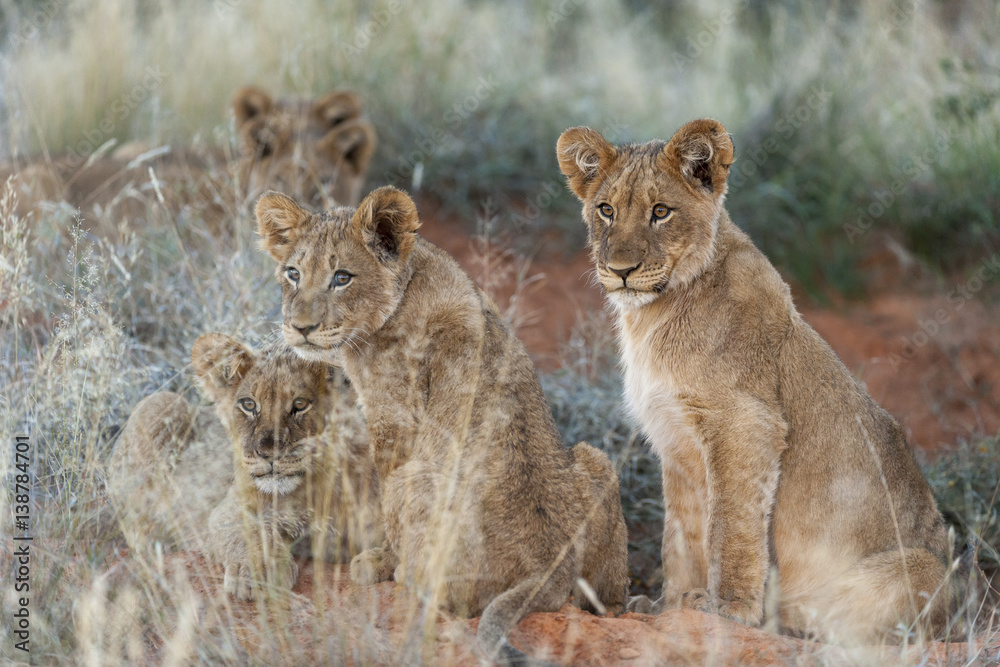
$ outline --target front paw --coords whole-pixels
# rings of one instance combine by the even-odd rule
[[[249,601],[259,597],[260,581],[249,561],[228,561],[224,567],[224,574],[223,587],[224,592],[240,600]],[[290,590],[294,587],[298,579],[298,566],[290,557],[278,559],[268,571],[266,579],[277,590],[283,591]]]
[[[742,599],[722,600],[714,599],[706,589],[694,589],[683,594],[681,607],[718,615],[745,625],[755,626],[760,624],[763,616],[763,608],[762,601],[755,599]]]
[[[376,547],[364,551],[355,556],[350,563],[350,577],[352,582],[361,585],[370,585],[392,579],[396,562],[391,553],[386,549]]]
[[[224,575],[223,588],[225,593],[243,601],[250,601],[254,599],[255,582],[251,568],[248,563],[229,562],[224,565]]]

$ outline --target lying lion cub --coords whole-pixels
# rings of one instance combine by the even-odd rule
[[[265,569],[279,586],[292,587],[296,578],[291,551],[342,562],[382,542],[382,530],[374,467],[367,450],[366,428],[356,409],[352,392],[323,365],[304,361],[291,352],[272,349],[256,353],[223,334],[205,334],[194,343],[192,357],[197,378],[215,405],[216,418],[197,412],[178,394],[160,392],[144,399],[130,417],[112,459],[109,486],[123,519],[126,536],[134,547],[144,551],[153,540],[188,548],[206,548],[225,568],[224,590],[243,599],[251,599]],[[265,549],[274,561],[264,563]]]
[[[0,165],[0,190],[10,176],[18,197],[17,214],[22,217],[33,211],[41,216],[44,201],[63,201],[80,210],[88,225],[107,238],[115,238],[141,220],[150,221],[150,208],[163,204],[170,213],[204,219],[213,230],[222,229],[234,206],[242,209],[242,202],[254,200],[268,188],[279,188],[320,205],[357,204],[377,142],[375,127],[364,117],[361,97],[349,89],[329,92],[317,98],[273,98],[260,88],[249,86],[238,89],[232,99],[232,111],[239,140],[238,153],[232,169],[227,163],[229,152],[221,148],[173,149],[138,140],[127,143],[107,155],[72,152],[54,157],[38,156]]]
[[[505,641],[506,633],[529,611],[555,611],[566,602],[580,577],[589,582],[600,604],[613,613],[623,607],[628,582],[626,533],[615,472],[605,454],[583,442],[568,450],[562,443],[528,354],[489,301],[449,255],[415,234],[420,223],[414,202],[400,190],[383,186],[364,199],[357,209],[339,208],[313,215],[282,194],[265,195],[256,208],[262,247],[278,262],[277,276],[283,287],[283,337],[304,358],[342,365],[357,391],[367,420],[382,493],[388,548],[362,553],[352,564],[352,576],[360,583],[372,583],[394,571],[396,581],[415,586],[456,613],[482,616],[477,635],[485,650],[513,660],[526,657]]]
[[[591,128],[570,128],[559,139],[556,154],[571,189],[581,200],[598,278],[617,314],[627,402],[661,461],[666,517],[662,547],[665,604],[715,612],[751,625],[762,622],[766,579],[771,565],[777,566],[781,622],[789,628],[848,641],[868,641],[891,630],[900,621],[934,632],[946,622],[952,596],[946,582],[947,533],[936,504],[896,421],[879,406],[793,306],[789,290],[771,264],[729,218],[722,204],[734,146],[721,123],[700,119],[683,126],[670,141],[614,147]]]

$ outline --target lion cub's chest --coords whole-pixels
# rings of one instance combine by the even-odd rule
[[[625,402],[631,414],[637,419],[653,450],[663,460],[675,460],[701,456],[701,442],[691,425],[680,397],[681,390],[669,369],[662,361],[664,351],[658,350],[647,338],[635,335],[624,326],[620,338],[620,347],[625,368],[624,379]]]

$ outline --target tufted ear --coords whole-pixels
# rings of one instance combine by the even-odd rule
[[[280,264],[286,260],[304,228],[311,218],[311,213],[299,206],[291,197],[272,191],[261,196],[256,205],[255,210],[258,227],[257,232],[260,237],[259,245],[261,249],[267,252]]]
[[[391,186],[383,186],[370,193],[359,205],[352,219],[351,227],[356,230],[369,248],[381,262],[390,262],[405,259],[414,246],[416,239],[416,231],[420,225],[416,205],[406,193]]]
[[[345,165],[355,175],[360,175],[366,172],[376,146],[376,135],[373,126],[365,120],[356,118],[341,123],[328,132],[318,143],[317,149],[327,154],[332,163]]]
[[[312,117],[326,129],[330,129],[343,122],[358,117],[362,110],[362,103],[359,96],[351,91],[335,91],[325,95],[315,102],[311,110]]]
[[[723,125],[717,121],[710,119],[699,119],[688,123],[677,131],[664,149],[666,158],[692,186],[702,188],[718,196],[724,194],[730,166],[734,159],[734,148],[730,137]]]
[[[250,119],[266,114],[272,106],[272,98],[263,90],[254,86],[245,86],[236,91],[232,100],[232,107],[238,129]]]
[[[607,171],[617,154],[616,149],[597,132],[587,127],[574,127],[564,131],[557,141],[556,151],[562,173],[568,177],[569,186],[582,202],[588,199],[593,186],[599,183],[602,175]]]
[[[235,339],[220,333],[209,333],[201,336],[196,340],[192,348],[192,363],[199,382],[210,399],[216,403],[228,399],[243,380],[255,363],[255,358],[251,350]]]

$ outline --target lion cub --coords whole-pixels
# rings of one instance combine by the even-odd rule
[[[943,520],[897,422],[879,406],[793,306],[788,287],[747,236],[733,224],[722,205],[734,146],[721,123],[700,119],[684,126],[668,141],[615,147],[593,130],[579,127],[566,130],[558,140],[557,157],[571,189],[580,198],[598,278],[617,314],[627,402],[662,463],[666,517],[662,546],[665,604],[712,611],[752,625],[763,621],[765,584],[770,566],[777,566],[781,621],[789,628],[847,641],[868,641],[888,632],[900,621],[934,631],[946,621],[951,600],[946,567],[947,535]]]
[[[278,587],[292,587],[298,577],[292,552],[344,563],[356,554],[382,543],[382,529],[374,467],[369,455],[365,427],[355,407],[354,396],[321,364],[306,362],[290,351],[273,349],[265,354],[255,354],[234,340],[220,334],[206,334],[196,341],[192,354],[195,371],[204,389],[216,403],[216,410],[238,448],[234,480],[221,504],[212,512],[208,522],[212,555],[225,566],[224,590],[241,599],[252,599],[263,574]]]
[[[283,190],[321,206],[356,205],[377,143],[374,127],[362,115],[363,108],[360,96],[349,90],[333,91],[317,99],[274,99],[260,88],[249,86],[238,90],[233,98],[232,106],[240,141],[241,153],[238,172],[240,179],[254,198],[269,188]]]
[[[615,472],[605,454],[583,442],[569,450],[563,445],[529,357],[490,302],[450,256],[415,233],[420,223],[413,200],[400,190],[382,186],[363,200],[356,210],[344,207],[313,215],[282,194],[268,194],[258,202],[256,211],[262,247],[278,262],[276,274],[283,288],[283,336],[303,358],[342,365],[357,391],[368,422],[386,522],[387,550],[363,552],[351,566],[358,583],[373,583],[393,571],[397,582],[415,586],[456,613],[482,616],[477,635],[486,652],[514,659],[525,658],[504,639],[508,631],[530,611],[555,611],[566,602],[579,578],[587,579],[602,606],[613,612],[623,608],[628,581],[625,527]]]
[[[278,585],[290,588],[296,579],[292,552],[345,563],[357,553],[382,543],[382,528],[374,466],[368,453],[365,427],[348,386],[324,365],[304,361],[290,351],[274,348],[255,353],[228,336],[213,333],[201,336],[193,345],[192,358],[198,380],[215,406],[215,418],[195,410],[179,395],[161,391],[143,400],[130,417],[112,459],[109,487],[123,516],[123,527],[130,543],[143,549],[151,537],[187,548],[204,548],[225,567],[224,589],[242,599],[252,599],[263,572]]]

